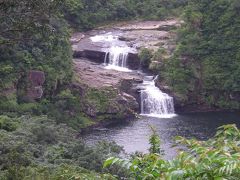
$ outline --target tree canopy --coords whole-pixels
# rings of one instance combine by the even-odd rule
[[[238,0],[228,1],[230,0],[216,0],[212,1],[206,0],[202,0],[198,1],[194,0],[190,0],[188,5],[185,9],[184,16],[185,25],[179,30],[178,37],[178,45],[173,59],[169,60],[164,70],[164,76],[168,83],[173,89],[184,97],[196,98],[192,101],[199,102],[204,102],[216,107],[235,109],[239,109],[240,78],[240,43],[239,39],[240,35],[240,20],[239,16],[240,8],[240,4]],[[190,97],[193,92],[194,95]]]

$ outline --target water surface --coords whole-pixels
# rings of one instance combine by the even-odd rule
[[[136,121],[125,122],[112,125],[106,128],[93,131],[91,134],[86,135],[85,140],[86,138],[87,143],[92,144],[102,140],[114,141],[121,146],[123,146],[125,151],[128,153],[132,153],[136,151],[144,152],[144,153],[148,152],[149,146],[148,141],[151,131],[148,125],[154,126],[161,138],[161,146],[165,153],[165,158],[170,159],[175,156],[177,150],[171,147],[174,143],[174,137],[178,136],[182,136],[188,138],[196,138],[200,140],[205,140],[213,136],[216,132],[216,128],[222,125],[229,124],[236,124],[240,128],[240,113],[228,113],[216,112],[214,113],[198,113],[177,115],[176,117],[166,119],[162,118],[146,117],[142,117]]]

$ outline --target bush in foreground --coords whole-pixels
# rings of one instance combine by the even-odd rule
[[[177,142],[187,146],[187,150],[180,151],[175,159],[168,161],[163,159],[159,153],[152,153],[135,157],[131,160],[126,160],[112,157],[106,160],[103,167],[107,167],[114,164],[118,164],[130,170],[133,178],[138,180],[147,179],[159,179],[180,180],[184,179],[195,180],[211,180],[221,180],[228,179],[235,180],[239,179],[240,175],[240,132],[238,128],[234,125],[226,125],[219,128],[215,136],[207,141],[200,141],[193,139],[189,140],[181,137],[176,138]]]

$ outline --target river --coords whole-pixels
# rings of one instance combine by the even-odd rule
[[[119,145],[123,147],[127,154],[139,151],[147,154],[149,147],[148,139],[152,133],[150,126],[154,126],[161,139],[161,147],[165,153],[164,158],[170,159],[176,156],[177,149],[181,148],[180,144],[173,148],[174,142],[174,137],[181,136],[188,138],[196,138],[200,140],[206,140],[209,138],[213,137],[216,132],[216,128],[222,125],[236,123],[240,128],[240,114],[234,113],[213,112],[211,113],[198,113],[175,115],[173,98],[159,89],[155,84],[156,77],[143,74],[143,82],[138,85],[137,88],[140,92],[141,96],[141,114],[147,115],[149,116],[143,116],[138,120],[133,120],[131,121],[118,123],[105,128],[95,130],[84,137],[87,144],[93,144],[101,140],[114,141]],[[141,32],[146,35],[142,35],[136,34],[139,36],[133,38],[135,40],[131,43],[127,41],[122,41],[122,36],[125,32],[111,31],[113,32],[104,32],[102,35],[100,32],[96,35],[89,38],[90,44],[100,47],[101,51],[105,52],[104,64],[105,68],[118,71],[124,71],[125,73],[132,72],[132,68],[131,70],[127,63],[133,60],[128,55],[131,53],[138,53],[139,45],[136,40],[138,37],[143,42],[145,48],[146,42],[156,40],[156,36],[152,39],[145,36],[148,35],[151,37],[151,32]],[[126,32],[131,33],[132,31]]]
[[[151,131],[148,125],[154,126],[161,138],[161,147],[164,151],[165,155],[163,156],[167,159],[173,158],[176,154],[176,149],[182,146],[171,147],[174,143],[174,137],[178,136],[182,136],[188,138],[196,138],[200,140],[206,140],[209,138],[214,136],[217,127],[227,124],[237,124],[238,127],[240,127],[240,113],[210,112],[212,113],[200,113],[184,114],[178,115],[172,118],[166,118],[142,117],[138,120],[129,121],[111,125],[103,129],[94,130],[91,134],[86,135],[84,139],[86,140],[88,144],[93,144],[100,140],[115,141],[119,145],[123,147],[126,153],[133,153],[136,151],[147,153],[149,146],[148,141]]]

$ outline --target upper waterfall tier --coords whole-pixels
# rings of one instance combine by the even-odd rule
[[[112,46],[106,54],[105,58],[105,62],[104,63],[108,66],[105,68],[109,69],[113,69],[121,71],[130,71],[127,67],[128,54],[131,50],[132,49],[126,46],[127,47]]]
[[[131,71],[127,66],[128,54],[131,52],[136,52],[136,49],[134,48],[129,47],[127,43],[119,40],[118,37],[119,36],[115,36],[110,33],[105,33],[107,34],[98,35],[91,37],[90,36],[91,41],[95,43],[98,42],[102,42],[108,44],[109,48],[105,48],[106,53],[105,56],[104,64],[105,64],[107,69],[112,69],[120,71]]]

